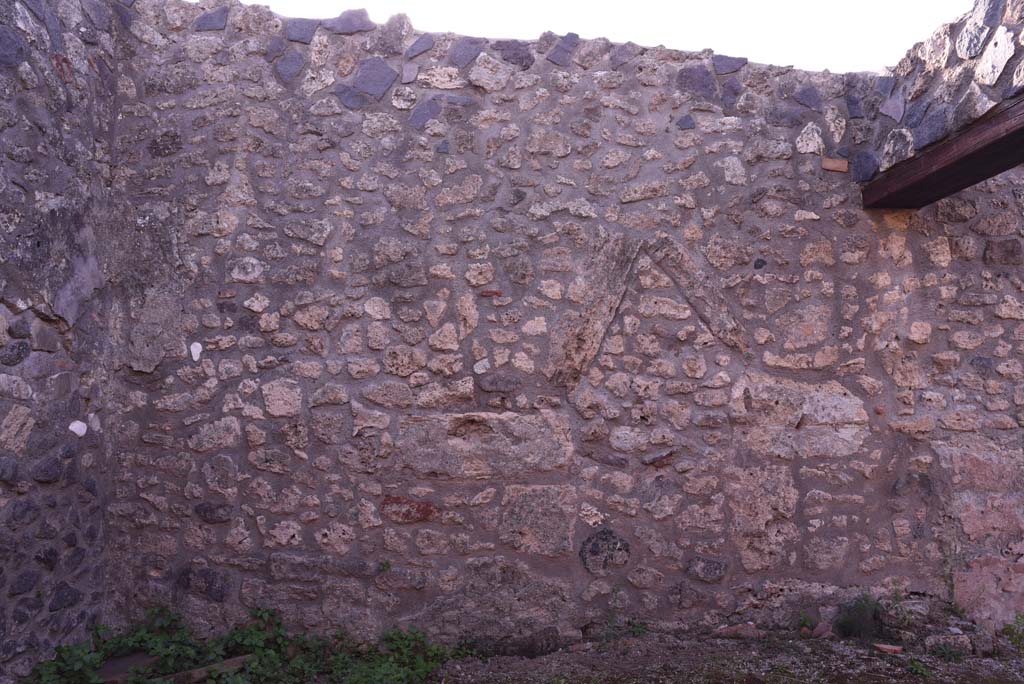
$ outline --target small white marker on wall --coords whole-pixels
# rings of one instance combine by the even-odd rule
[[[190,346],[190,352],[192,360],[195,362],[199,360],[203,351],[203,347],[201,343],[197,342],[193,342]]]
[[[79,437],[84,437],[88,430],[88,426],[86,423],[79,420],[75,420],[69,424],[68,429]]]

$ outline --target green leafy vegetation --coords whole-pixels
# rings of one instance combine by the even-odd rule
[[[837,632],[842,636],[868,640],[880,636],[882,632],[881,607],[878,601],[868,594],[863,594],[852,602],[843,606],[834,624]]]
[[[1024,613],[1016,614],[1014,622],[1006,625],[1002,631],[1003,634],[1014,648],[1024,653]]]
[[[964,654],[963,651],[949,644],[942,643],[935,646],[929,650],[931,654],[947,662],[960,662],[963,658]]]
[[[966,617],[966,611],[963,607],[953,601],[952,603],[947,604],[946,609],[949,613],[955,617],[963,619],[967,618]]]
[[[925,665],[919,660],[911,658],[907,666],[907,670],[912,674],[924,678],[929,677],[931,673]]]
[[[418,684],[426,681],[429,674],[449,660],[472,655],[464,646],[453,649],[429,642],[425,634],[413,628],[406,631],[396,629],[386,632],[376,646],[355,644],[341,634],[328,638],[289,634],[275,611],[259,609],[253,611],[251,622],[236,627],[224,635],[204,642],[197,639],[180,617],[165,609],[153,609],[142,624],[122,634],[112,635],[109,629],[101,627],[95,630],[91,642],[58,648],[54,659],[39,664],[27,680],[26,684],[99,684],[97,671],[109,659],[135,653],[143,653],[155,658],[153,663],[133,673],[132,681],[150,682],[175,673],[218,663],[237,656],[250,656],[241,668],[234,671],[211,671],[206,680],[212,684],[305,684],[316,681],[326,684]]]

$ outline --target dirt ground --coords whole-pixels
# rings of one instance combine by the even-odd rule
[[[885,655],[868,644],[846,640],[810,640],[772,636],[757,640],[701,639],[682,639],[660,633],[641,637],[583,644],[574,650],[564,650],[537,658],[509,657],[452,661],[435,675],[436,684],[782,684],[798,683],[825,684],[868,684],[888,682],[934,684],[996,684],[1024,682],[1024,658],[1021,654],[988,658],[969,656],[957,662],[919,653]]]

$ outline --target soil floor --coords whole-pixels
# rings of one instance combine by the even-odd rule
[[[452,661],[434,675],[435,684],[788,684],[797,683],[830,684],[920,683],[925,684],[983,684],[1024,683],[1024,654],[987,657],[969,656],[955,662],[922,653],[882,654],[870,644],[847,640],[816,640],[770,636],[757,640],[686,639],[660,634],[650,634],[640,637],[588,643],[537,658],[501,657]]]

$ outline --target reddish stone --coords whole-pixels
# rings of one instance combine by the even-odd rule
[[[816,625],[811,633],[812,638],[819,639],[829,639],[833,637],[832,627],[830,623],[823,621]]]
[[[719,637],[725,638],[746,639],[759,639],[764,637],[767,633],[757,628],[752,622],[747,622],[721,628],[715,633]]]
[[[439,511],[433,503],[424,501],[417,501],[402,497],[385,497],[381,508],[383,515],[393,522],[401,524],[407,524],[430,521],[436,517]]]
[[[893,655],[901,654],[903,652],[903,648],[900,646],[878,643],[873,644],[875,649],[883,653]]]

